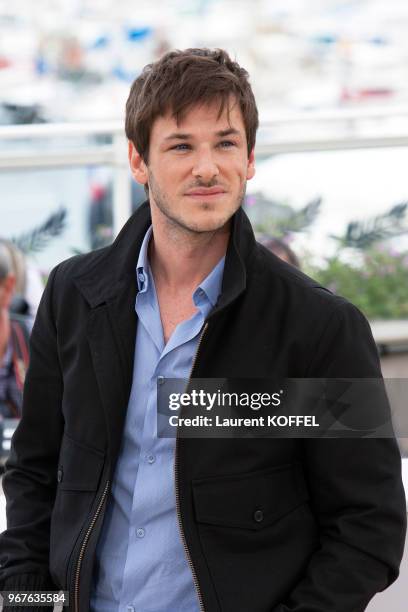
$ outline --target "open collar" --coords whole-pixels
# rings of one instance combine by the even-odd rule
[[[74,278],[74,282],[91,307],[95,308],[102,304],[115,300],[116,295],[126,287],[132,286],[136,296],[137,288],[135,269],[143,240],[151,222],[149,201],[145,201],[129,219],[111,245],[93,253],[93,257],[85,260],[82,269]],[[221,294],[215,309],[219,310],[235,300],[246,288],[246,270],[249,259],[256,243],[250,222],[241,207],[233,216],[231,232],[226,254]]]

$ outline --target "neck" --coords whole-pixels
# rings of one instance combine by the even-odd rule
[[[155,281],[167,287],[170,292],[191,291],[204,280],[215,266],[226,253],[230,232],[230,223],[217,231],[196,233],[167,223],[156,222],[152,214],[153,228],[153,237],[149,246],[149,258]]]

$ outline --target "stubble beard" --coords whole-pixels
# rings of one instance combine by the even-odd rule
[[[219,226],[204,230],[199,227],[191,223],[187,224],[183,219],[173,213],[167,197],[160,188],[153,174],[150,169],[148,185],[150,198],[152,197],[157,207],[166,219],[171,227],[175,230],[181,230],[185,233],[196,235],[200,235],[208,233],[213,233],[220,230],[228,224],[232,215],[230,216],[222,223]],[[246,189],[246,182],[245,182],[236,200],[236,206],[233,211],[236,211],[242,205],[245,197]],[[211,185],[201,185],[204,186],[211,187]]]

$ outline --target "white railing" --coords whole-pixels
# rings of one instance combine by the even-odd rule
[[[1,146],[0,151],[0,171],[97,165],[107,165],[113,167],[113,230],[115,236],[131,214],[131,196],[127,155],[127,144],[122,121],[109,121],[101,123],[90,123],[23,125],[0,127],[0,144],[15,142],[21,142],[15,150]],[[327,112],[294,113],[265,117],[261,124],[259,134],[267,134],[267,138],[259,137],[256,151],[257,157],[262,157],[285,153],[394,147],[408,146],[408,107],[394,107],[365,110],[339,110]],[[295,126],[299,134],[298,126],[307,126],[309,130],[312,124],[330,126],[334,126],[336,130],[343,124],[340,136],[330,134],[315,138],[280,138],[282,130]],[[395,134],[395,124],[389,133],[384,133],[384,123],[399,119],[406,120],[405,131]],[[366,123],[383,122],[382,132],[371,128],[372,133],[361,133],[359,126]],[[111,142],[107,144],[89,144],[88,139],[97,136],[107,136]],[[58,147],[51,149],[44,149],[44,140],[58,142]],[[85,143],[73,143],[69,146],[60,146],[68,139],[84,139]],[[30,140],[30,146],[23,149],[20,144]]]
[[[131,196],[127,155],[127,145],[122,122],[64,124],[50,124],[7,126],[0,128],[0,142],[5,141],[9,142],[30,140],[30,149],[0,152],[0,170],[15,170],[97,165],[105,165],[113,167],[113,230],[115,236],[131,214]],[[55,140],[82,138],[88,139],[95,136],[108,136],[111,140],[111,144],[89,145],[76,145],[63,148],[58,144],[59,149],[48,151],[40,148],[42,141],[51,139]],[[35,148],[35,142],[40,143],[39,147]]]

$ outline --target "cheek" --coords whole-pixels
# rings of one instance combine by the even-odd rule
[[[242,186],[246,181],[246,167],[244,170],[241,166],[237,171],[235,175],[236,177],[236,183],[239,188],[243,187]]]
[[[152,167],[152,173],[156,182],[163,188],[167,191],[172,191],[177,186],[179,171],[170,164],[162,164],[158,167]]]
[[[235,164],[233,165],[231,169],[231,173],[235,175],[236,179],[240,182],[242,182],[246,180],[246,178],[248,170],[247,159],[245,158],[239,157],[239,159],[237,159]]]

